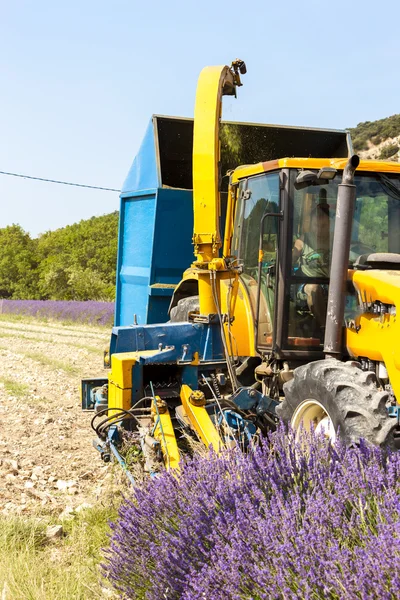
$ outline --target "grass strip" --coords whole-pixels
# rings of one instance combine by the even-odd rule
[[[48,366],[52,368],[52,369],[61,370],[71,375],[78,375],[80,371],[77,367],[65,363],[52,358],[46,355],[36,352],[24,352],[22,355],[44,366]]]
[[[50,517],[34,517],[0,516],[0,590],[7,600],[27,599],[32,600],[91,600],[105,598],[104,592],[105,582],[100,581],[98,565],[101,561],[101,548],[108,545],[109,521],[116,518],[116,509],[99,506],[82,510],[71,520],[63,520],[63,536],[49,541],[46,537],[46,527],[58,522]]]
[[[24,397],[29,393],[30,389],[28,385],[20,383],[15,380],[7,378],[0,378],[0,382],[3,383],[6,392],[13,396],[18,397]]]
[[[91,353],[100,354],[102,349],[103,348],[82,344],[78,344],[71,342],[66,342],[52,339],[48,340],[38,337],[21,334],[18,333],[19,329],[16,333],[0,333],[0,338],[13,338],[24,339],[41,343],[48,343],[59,344],[80,349],[84,349]],[[47,334],[43,333],[50,336],[53,334]]]
[[[46,355],[36,352],[25,352],[12,350],[6,346],[0,345],[0,350],[1,350],[25,357],[37,362],[43,366],[47,366],[55,370],[61,370],[68,374],[68,375],[75,376],[79,375],[80,371],[77,367],[65,363],[52,358]]]

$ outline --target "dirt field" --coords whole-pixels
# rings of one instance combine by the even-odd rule
[[[15,514],[28,515],[43,509],[55,514],[62,514],[78,507],[94,503],[101,495],[107,476],[107,466],[102,463],[97,452],[92,447],[93,432],[90,428],[91,415],[80,410],[80,377],[99,377],[107,375],[102,366],[102,352],[109,340],[110,330],[81,326],[67,326],[29,321],[13,321],[0,319],[0,511],[4,514]]]

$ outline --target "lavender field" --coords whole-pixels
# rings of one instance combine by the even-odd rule
[[[0,314],[6,314],[19,315],[35,317],[41,319],[49,319],[95,325],[112,326],[114,317],[114,310],[115,306],[113,302],[87,301],[68,301],[46,300],[12,300],[2,299],[0,302]]]
[[[332,448],[324,439],[311,437],[307,445],[296,443],[292,434],[286,435],[282,428],[248,455],[233,451],[222,456],[198,457],[186,463],[179,477],[167,474],[152,480],[133,493],[120,510],[119,519],[113,526],[113,535],[103,570],[122,598],[154,600],[192,600],[196,599],[219,600],[311,600],[398,599],[400,587],[400,453],[385,454],[384,450],[361,443],[359,448],[347,448],[340,443]]]

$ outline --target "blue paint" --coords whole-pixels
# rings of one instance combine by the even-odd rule
[[[266,413],[274,417],[276,407],[279,403],[275,400],[263,394],[257,390],[247,387],[240,387],[230,396],[230,400],[236,404],[241,410],[255,410],[258,415]]]
[[[198,388],[198,366],[186,366],[182,368],[181,376],[181,380],[182,384],[188,385],[190,388],[194,390]]]
[[[95,401],[94,408],[95,412],[99,412],[108,407],[108,384],[97,389],[94,396],[95,397]]]
[[[230,439],[238,439],[241,446],[247,447],[251,443],[253,438],[256,434],[257,430],[254,424],[250,421],[244,418],[233,410],[224,410],[223,414],[219,415],[218,423],[221,428],[224,420],[235,436],[228,435]]]
[[[94,410],[97,398],[97,391],[102,389],[104,385],[108,384],[108,379],[104,378],[86,378],[81,380],[81,404],[82,410]]]
[[[110,355],[117,353],[151,350],[159,350],[159,353],[147,358],[142,358],[140,362],[144,364],[150,364],[172,362],[184,365],[193,361],[194,353],[198,352],[200,360],[207,362],[224,361],[224,355],[219,324],[215,322],[210,324],[184,322],[180,323],[153,324],[124,327],[113,327],[110,346]]]
[[[161,186],[161,179],[159,169],[159,162],[156,157],[155,130],[156,117],[152,117],[148,126],[143,140],[138,153],[133,162],[122,187],[122,194],[127,193],[136,192],[140,190],[152,190]]]
[[[398,405],[394,405],[396,406],[391,406],[387,407],[387,411],[389,416],[396,419],[400,420],[400,406]]]
[[[121,198],[120,219],[119,225],[120,235],[118,253],[117,291],[116,302],[116,324],[132,324],[136,313],[138,323],[146,323],[148,306],[148,288],[151,278],[151,265],[154,230],[154,224],[156,205],[156,193],[143,195],[133,195],[128,198]]]
[[[128,174],[121,194],[117,272],[115,326],[134,324],[134,314],[138,324],[159,323],[168,321],[168,309],[175,286],[182,278],[183,273],[193,260],[192,234],[193,230],[193,203],[191,190],[161,187],[160,160],[157,138],[157,117],[153,117],[146,132],[144,140]]]

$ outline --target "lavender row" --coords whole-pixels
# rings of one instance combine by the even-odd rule
[[[178,478],[165,474],[147,483],[122,505],[118,522],[114,523],[110,549],[105,550],[107,561],[103,566],[104,575],[111,581],[122,598],[184,600],[205,599],[209,600],[326,599],[334,600],[373,599],[394,599],[400,597],[400,453],[386,454],[380,449],[361,443],[360,447],[349,449],[340,443],[332,448],[324,439],[311,436],[308,446],[296,443],[292,433],[285,434],[282,427],[249,456],[233,451],[224,455],[190,460],[184,465]]]
[[[4,299],[0,301],[0,312],[3,314],[10,314],[25,315],[40,318],[46,318],[87,324],[100,325],[113,325],[114,311],[115,306],[113,302],[87,301],[67,301],[45,300],[10,300]]]

